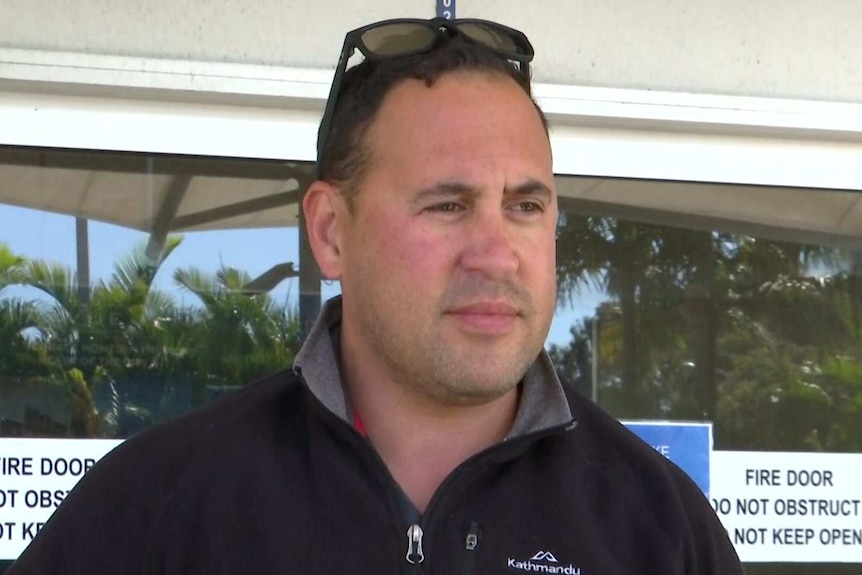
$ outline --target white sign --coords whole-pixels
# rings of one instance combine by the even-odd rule
[[[122,440],[0,438],[0,560],[16,559],[83,475],[102,457],[119,444]]]
[[[711,501],[743,562],[862,563],[862,454],[751,452],[713,451],[711,458]]]
[[[743,562],[862,563],[862,454],[791,453],[712,451],[710,467],[711,500]],[[77,482],[102,457],[123,441],[117,440],[39,439],[0,438],[0,560],[17,558]]]

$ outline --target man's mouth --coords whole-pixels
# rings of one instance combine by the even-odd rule
[[[506,302],[478,302],[454,307],[446,312],[452,317],[464,328],[470,332],[492,335],[505,333],[510,330],[519,316],[519,310]]]

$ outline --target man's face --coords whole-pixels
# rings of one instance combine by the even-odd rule
[[[494,400],[515,387],[542,348],[555,309],[555,229],[558,213],[548,138],[528,96],[509,78],[470,73],[449,73],[429,87],[420,81],[406,80],[389,92],[366,137],[372,162],[357,192],[353,214],[344,224],[341,260],[345,335],[361,361],[372,362],[374,369],[437,404],[470,405]]]

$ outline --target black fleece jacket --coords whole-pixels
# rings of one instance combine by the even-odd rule
[[[384,574],[417,573],[444,575],[544,573],[571,575],[735,575],[744,573],[733,548],[707,500],[687,475],[587,399],[559,382],[544,352],[522,380],[519,411],[507,439],[464,462],[440,486],[417,524],[405,510],[403,494],[373,447],[352,425],[338,370],[337,331],[340,324],[340,300],[328,302],[298,357],[294,369],[264,379],[172,422],[152,428],[124,442],[87,473],[6,575],[71,575]]]
[[[283,372],[168,424],[152,429],[123,443],[88,473],[10,570],[7,575],[61,574],[66,575],[138,574],[207,575],[246,573],[382,574],[412,572],[446,575],[476,573],[559,573],[589,575],[732,575],[743,572],[731,544],[704,496],[685,474],[578,393],[567,390],[577,425],[562,425],[511,439],[463,463],[441,486],[421,520],[423,560],[412,566],[406,559],[411,550],[390,475],[370,444],[353,428],[322,405],[295,374]]]

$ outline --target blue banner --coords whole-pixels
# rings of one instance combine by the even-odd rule
[[[456,9],[456,0],[437,0],[437,16],[442,17],[448,20],[452,20],[456,17],[455,13]]]
[[[710,488],[710,457],[713,445],[712,423],[632,421],[622,423],[629,429],[662,455],[666,457],[687,473],[708,497]]]

